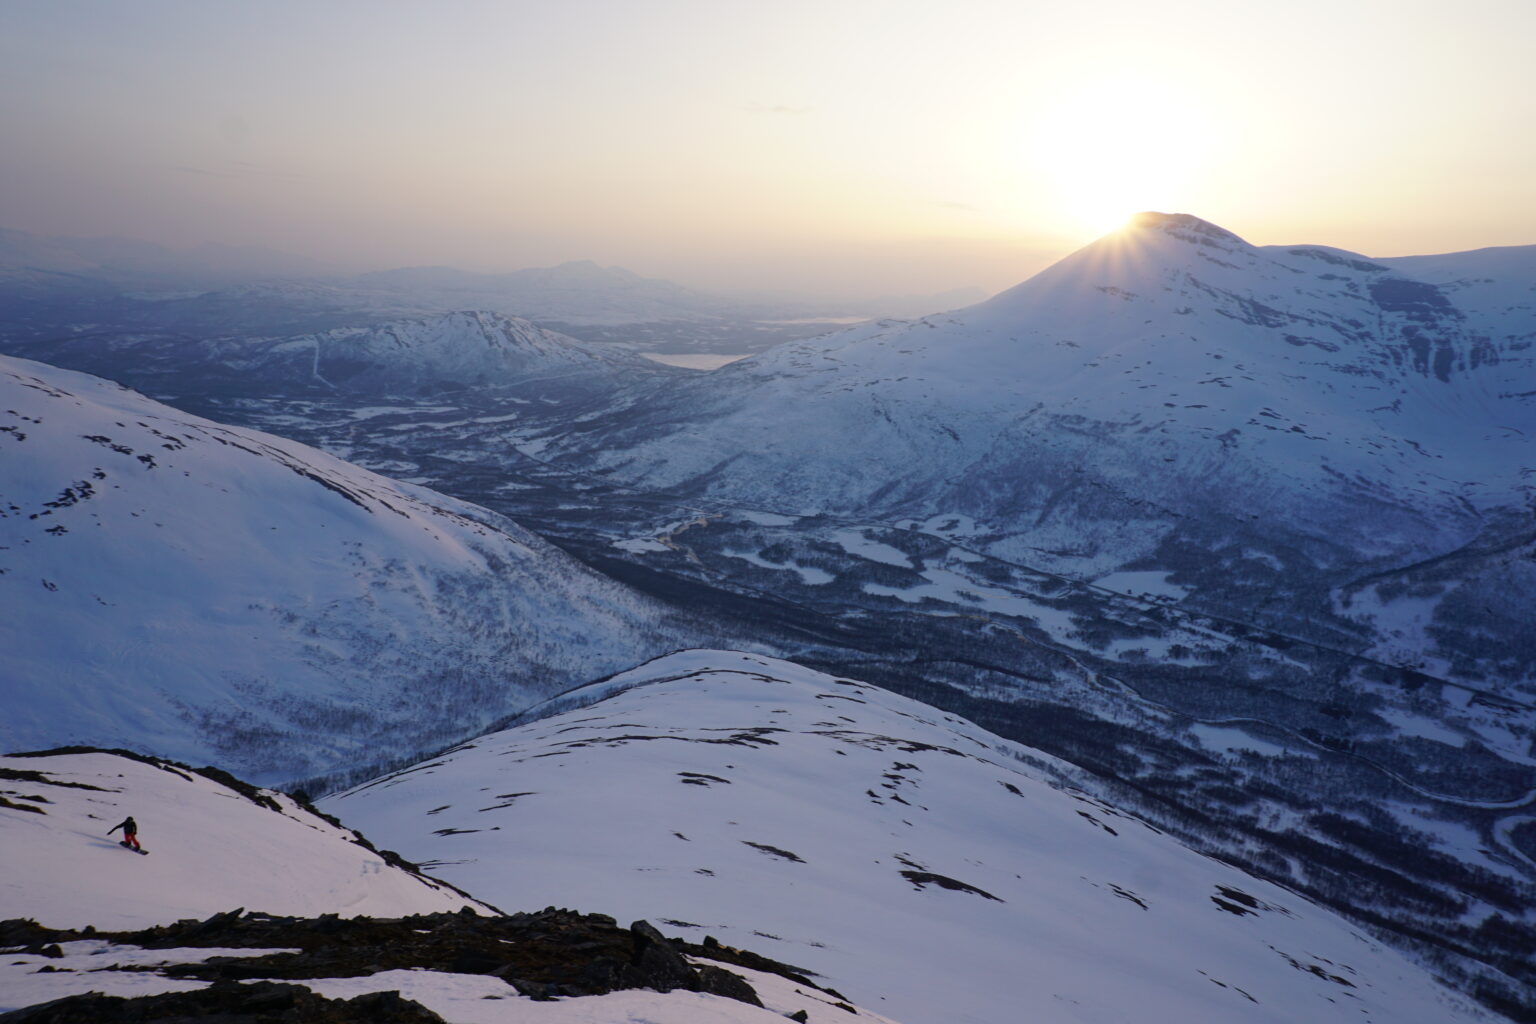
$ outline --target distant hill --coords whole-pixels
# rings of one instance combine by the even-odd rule
[[[62,238],[39,236],[12,229],[0,228],[0,284],[5,284],[23,270],[90,277],[119,288],[216,287],[237,282],[272,277],[316,276],[326,272],[325,266],[310,258],[258,246],[239,246],[210,243],[182,249],[126,238]]]

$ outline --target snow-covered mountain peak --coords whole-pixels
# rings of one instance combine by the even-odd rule
[[[884,382],[945,380],[965,387],[970,405],[1050,397],[1078,406],[1104,406],[1094,394],[1155,386],[1149,377],[1194,388],[1216,378],[1258,385],[1253,411],[1301,398],[1311,415],[1338,413],[1341,406],[1383,407],[1405,392],[1464,379],[1499,357],[1485,336],[1439,288],[1356,254],[1324,247],[1255,247],[1226,229],[1186,214],[1147,213],[1012,288],[974,306],[912,323],[876,322],[776,350],[744,363],[720,380],[758,370],[826,372],[836,363]],[[1119,397],[1098,412],[1113,421],[1136,415],[1138,402]],[[1306,379],[1297,396],[1275,395]],[[1319,391],[1348,396],[1319,403]]]
[[[1032,278],[969,310],[973,322],[999,327],[1072,331],[1071,338],[1110,326],[1117,342],[1139,335],[1180,336],[1222,334],[1235,340],[1249,327],[1240,355],[1285,342],[1312,346],[1324,352],[1349,352],[1335,363],[1386,362],[1443,380],[1475,364],[1463,327],[1464,317],[1433,284],[1413,279],[1358,254],[1320,246],[1254,246],[1227,230],[1188,214],[1145,214],[1071,255]],[[1416,351],[1414,343],[1430,333],[1457,335],[1435,339],[1436,356]]]
[[[348,333],[335,332],[338,337],[365,337],[374,333],[402,348],[431,353],[434,357],[446,359],[463,356],[467,350],[489,349],[506,355],[531,354],[565,359],[573,363],[607,362],[609,353],[566,336],[545,330],[524,319],[494,312],[466,309],[420,319],[403,321]]]
[[[1406,393],[1466,379],[1500,357],[1487,332],[1437,286],[1356,254],[1325,247],[1255,247],[1229,231],[1187,214],[1146,213],[1005,292],[971,307],[908,324],[887,321],[867,324],[746,360],[734,373],[749,374],[757,368],[828,370],[832,359],[893,381],[915,377],[963,382],[973,403],[986,402],[999,390],[1034,398],[1051,389],[1073,405],[1098,405],[1092,394],[1127,383],[1147,386],[1149,374],[1193,388],[1215,377],[1253,382],[1265,393],[1252,408],[1260,409],[1291,400],[1272,393],[1307,378],[1301,397],[1317,411],[1319,391],[1349,396],[1325,405],[1378,407]],[[1116,420],[1135,413],[1118,399],[1102,413]]]
[[[1144,211],[1132,216],[1118,234],[1130,231],[1147,230],[1158,230],[1176,238],[1201,244],[1215,242],[1225,245],[1248,245],[1245,241],[1231,231],[1191,214]]]
[[[1049,326],[1065,330],[1090,318],[1142,323],[1146,308],[1160,306],[1191,279],[1210,284],[1215,292],[1242,291],[1256,283],[1253,278],[1274,276],[1257,249],[1234,234],[1200,219],[1182,214],[1141,214],[1119,230],[1107,234],[1028,279],[961,313],[972,321],[1016,330]]]
[[[615,266],[605,267],[588,258],[559,264],[544,271],[543,279],[551,283],[563,280],[576,283],[632,284],[644,280],[640,275],[626,268]],[[534,271],[523,271],[531,275]]]

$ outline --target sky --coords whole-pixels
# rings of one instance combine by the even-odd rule
[[[1218,0],[947,0],[441,0],[408,4],[394,0],[132,0],[2,0],[0,33],[0,226],[49,236],[127,236],[179,247],[208,242],[270,246],[357,270],[434,263],[497,271],[583,258],[701,287],[871,295],[1010,286],[1146,208],[1197,214],[1260,244],[1310,242],[1384,256],[1536,243],[1536,3],[1531,0]]]

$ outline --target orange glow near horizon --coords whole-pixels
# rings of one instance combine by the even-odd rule
[[[433,264],[502,271],[584,258],[699,287],[874,295],[1008,286],[1147,209],[1191,212],[1259,243],[1320,243],[1381,256],[1536,243],[1536,66],[1526,53],[1536,33],[1536,2],[1483,0],[1474,13],[1444,5],[1296,0],[1286,5],[1235,5],[1217,0],[1040,5],[968,0],[943,5],[885,0],[784,0],[767,6],[669,0],[651,6],[596,0],[544,5],[462,0],[450,12],[408,2],[220,5],[157,0],[118,4],[0,4],[0,137],[18,140],[0,159],[0,226],[47,236],[128,237],[184,248],[206,242],[274,247],[354,269]]]
[[[1024,159],[1050,191],[1059,230],[1095,237],[1116,230],[1138,211],[1199,208],[1201,186],[1210,173],[1211,141],[1217,132],[1209,101],[1154,75],[1122,73],[1098,77],[1091,83],[1050,96],[1023,134]]]

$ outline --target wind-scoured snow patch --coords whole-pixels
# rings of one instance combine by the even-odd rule
[[[825,570],[792,562],[772,562],[755,552],[724,549],[719,553],[726,557],[739,559],[761,568],[784,571],[792,571],[799,575],[801,583],[807,585],[823,585],[833,582],[835,577]]]
[[[709,936],[798,964],[858,1004],[878,1006],[898,1019],[1002,1024],[1057,1019],[1065,1005],[1081,1020],[1355,1021],[1363,1018],[1430,1024],[1486,1019],[1402,957],[1366,940],[1343,920],[1296,895],[1190,851],[1136,818],[1080,793],[1054,789],[1025,765],[1037,755],[951,715],[858,682],[749,653],[689,651],[654,661],[562,698],[582,706],[477,740],[431,762],[327,799],[324,805],[490,900],[536,905],[570,898],[667,923],[693,939]]]
[[[657,539],[648,537],[628,538],[612,542],[613,547],[636,554],[663,552],[670,550],[667,546]]]
[[[0,878],[0,919],[31,918],[55,927],[141,928],[243,907],[275,914],[396,916],[486,907],[445,884],[417,873],[364,844],[355,833],[328,821],[279,792],[229,784],[165,762],[97,752],[0,759],[0,845],[6,870]],[[121,847],[109,830],[132,815],[146,856]]]
[[[913,562],[907,554],[892,546],[871,539],[864,530],[853,529],[837,531],[831,538],[850,554],[872,561],[904,568],[914,568]]]
[[[1401,736],[1419,738],[1460,748],[1465,746],[1468,740],[1467,736],[1427,716],[1412,713],[1405,709],[1385,707],[1376,710],[1376,714],[1387,721]]]
[[[1188,596],[1189,589],[1169,582],[1169,573],[1152,571],[1126,572],[1109,574],[1092,581],[1093,586],[1131,597],[1174,603]]]
[[[799,521],[800,517],[749,509],[734,509],[732,515],[736,518],[757,525],[775,527],[792,525]]]
[[[1247,731],[1234,727],[1197,724],[1190,727],[1190,731],[1206,749],[1228,753],[1249,753],[1264,756],[1306,755],[1306,749],[1294,750],[1275,743],[1257,738]]]

